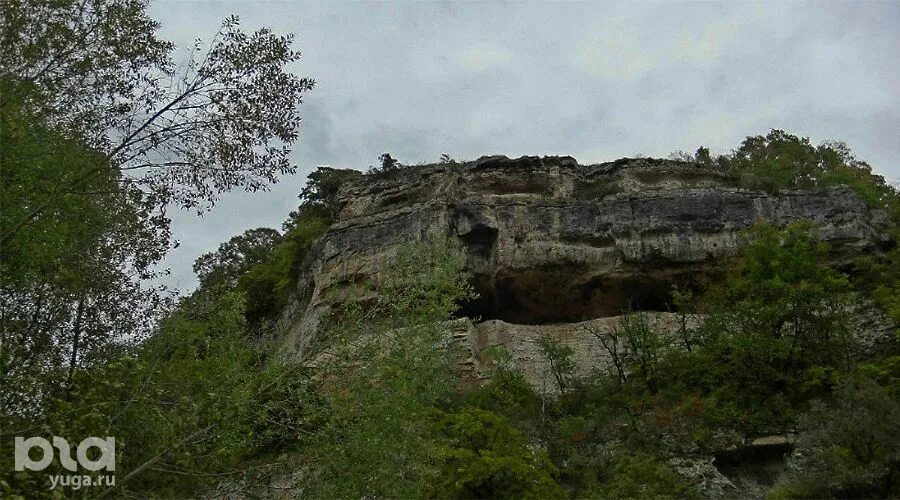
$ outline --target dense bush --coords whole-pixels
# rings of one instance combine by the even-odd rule
[[[247,343],[242,295],[231,290],[217,294],[197,294],[183,300],[177,311],[160,324],[156,333],[138,351],[76,373],[71,387],[53,398],[43,417],[44,425],[28,432],[42,434],[44,429],[77,442],[85,436],[116,436],[117,489],[163,496],[178,496],[207,487],[221,479],[242,474],[234,466],[261,453],[272,453],[298,443],[324,409],[315,393],[314,384],[299,367],[277,363],[268,347]],[[9,473],[13,468],[4,455],[3,471],[8,495],[46,493],[46,472]]]
[[[286,233],[263,261],[256,264],[238,278],[237,289],[245,292],[248,299],[246,311],[248,320],[254,324],[273,319],[284,309],[291,294],[295,291],[300,272],[300,266],[315,241],[327,230],[329,223],[319,210],[307,209],[299,212],[293,219]]]
[[[649,454],[627,454],[623,453],[611,460],[606,467],[603,480],[592,490],[585,493],[589,497],[625,499],[629,498],[669,498],[698,499],[703,497],[695,490],[684,483],[684,479],[675,472],[657,457]]]
[[[710,292],[707,303],[711,316],[704,325],[703,342],[691,351],[669,354],[666,369],[668,384],[679,392],[697,391],[717,401],[709,418],[755,426],[789,422],[793,413],[790,406],[829,390],[829,380],[834,380],[834,373],[849,370],[851,346],[846,320],[849,286],[847,278],[825,265],[827,248],[813,237],[808,226],[800,224],[782,230],[766,225],[757,226],[748,235],[750,239],[721,286]]]
[[[440,439],[432,454],[439,468],[428,489],[428,496],[443,498],[532,498],[536,499],[565,498],[565,493],[553,478],[559,473],[543,449],[532,447],[527,436],[513,427],[502,417],[488,411],[471,407],[465,407],[458,411],[442,415],[436,424]]]
[[[816,402],[808,413],[801,417],[795,467],[783,485],[772,494],[776,497],[791,498],[893,498],[900,494],[900,408],[900,402],[885,389],[865,378],[843,382],[830,402]]]
[[[385,262],[379,282],[367,284],[380,292],[374,302],[349,301],[341,312],[325,322],[324,333],[330,340],[329,352],[333,355],[322,365],[325,387],[324,394],[332,410],[332,417],[319,431],[310,452],[317,458],[306,493],[315,497],[356,498],[369,495],[397,498],[419,497],[424,494],[428,478],[438,475],[430,459],[430,450],[435,438],[429,418],[435,408],[449,405],[454,396],[454,367],[456,355],[450,342],[449,319],[461,302],[473,296],[467,277],[461,270],[465,257],[458,244],[439,241],[407,244],[390,262]]]
[[[774,128],[767,135],[748,136],[736,150],[715,159],[715,165],[739,179],[743,186],[771,191],[794,187],[817,187],[847,185],[854,189],[870,206],[884,208],[896,218],[900,220],[900,206],[897,189],[886,182],[883,177],[873,173],[870,165],[854,156],[851,150],[844,142],[826,141],[815,147],[809,139],[796,136]]]

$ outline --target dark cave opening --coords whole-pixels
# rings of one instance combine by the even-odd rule
[[[479,296],[476,300],[464,304],[460,312],[465,316],[482,320],[497,319],[516,324],[545,324],[575,322],[602,317],[615,316],[631,311],[674,311],[672,297],[673,287],[697,291],[705,288],[714,277],[707,272],[696,269],[657,269],[650,271],[637,270],[627,273],[613,273],[585,278],[585,269],[539,269],[493,278],[483,275],[476,275],[473,284]]]
[[[662,261],[655,265],[625,264],[622,268],[603,272],[584,264],[564,263],[557,265],[524,269],[496,269],[498,227],[495,220],[473,206],[461,204],[454,207],[451,229],[466,247],[467,259],[466,268],[472,275],[477,298],[461,306],[460,315],[480,320],[496,319],[515,324],[541,324],[566,323],[619,315],[631,311],[674,311],[672,296],[673,288],[696,291],[704,289],[717,275],[718,269],[707,262],[688,265]]]
[[[747,484],[763,485],[767,487],[773,486],[784,473],[786,465],[786,459],[793,450],[793,445],[786,441],[775,440],[772,444],[739,447],[715,453],[714,465],[720,472],[740,487]]]

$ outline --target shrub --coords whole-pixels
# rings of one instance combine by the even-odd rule
[[[535,420],[539,420],[542,410],[542,399],[527,381],[522,373],[513,365],[509,354],[501,348],[492,348],[490,352],[492,359],[492,368],[490,381],[484,385],[470,390],[465,396],[464,400],[469,405],[488,410],[504,416],[519,428],[537,432],[540,426]]]
[[[824,364],[847,363],[849,352],[847,329],[845,319],[849,288],[848,278],[824,264],[827,246],[810,234],[811,226],[807,223],[797,223],[782,230],[767,224],[758,224],[749,233],[750,243],[742,249],[740,258],[727,277],[724,288],[710,293],[714,306],[725,317],[721,324],[738,342],[748,348],[775,349],[783,354],[788,369],[800,369],[809,364]]]
[[[303,210],[292,220],[287,232],[265,261],[254,266],[238,279],[237,289],[246,293],[247,299],[246,313],[248,321],[253,324],[258,324],[267,319],[274,319],[286,305],[291,293],[295,290],[302,262],[314,243],[328,228],[329,222],[317,209]]]
[[[323,363],[324,393],[330,407],[330,418],[309,449],[317,457],[314,475],[308,482],[307,496],[327,498],[359,498],[365,496],[396,498],[420,497],[434,467],[429,461],[429,445],[433,437],[428,417],[436,407],[445,407],[454,397],[453,371],[455,359],[447,323],[460,302],[469,299],[472,293],[467,276],[461,271],[465,258],[461,248],[451,241],[412,242],[401,248],[380,276],[377,298],[367,303],[350,300],[342,312],[326,324],[324,334],[330,340],[329,357]]]
[[[441,437],[438,445],[433,452],[433,459],[439,466],[428,490],[429,496],[445,498],[533,498],[538,499],[565,498],[564,491],[554,478],[559,472],[544,451],[529,445],[526,436],[511,426],[504,418],[491,412],[471,407],[466,407],[458,412],[443,414],[437,423],[437,431]]]
[[[558,340],[546,335],[542,335],[537,340],[537,344],[543,357],[547,360],[550,372],[553,376],[557,384],[559,391],[563,392],[569,388],[574,381],[575,371],[576,366],[572,358],[574,351],[571,347],[563,344]]]
[[[603,480],[597,485],[597,490],[586,496],[597,496],[601,498],[623,499],[646,498],[690,498],[697,499],[702,498],[697,491],[685,483],[681,477],[657,457],[649,454],[623,454],[615,456],[607,465],[603,474]]]
[[[892,498],[900,494],[900,447],[897,440],[900,435],[900,403],[883,388],[866,378],[842,383],[831,403],[817,402],[800,420],[800,431],[797,443],[797,466],[785,482],[778,489],[773,496],[789,497],[842,498]]]

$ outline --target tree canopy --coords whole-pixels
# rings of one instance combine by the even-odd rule
[[[0,225],[3,325],[0,359],[2,386],[23,388],[3,393],[5,407],[18,412],[39,412],[43,397],[71,383],[74,371],[108,350],[136,344],[148,335],[170,300],[152,280],[159,272],[156,266],[173,244],[167,214],[172,206],[200,210],[212,206],[220,193],[239,187],[251,191],[267,188],[280,174],[295,172],[289,149],[299,136],[301,98],[315,83],[286,69],[300,59],[291,35],[278,35],[264,28],[251,33],[242,32],[238,18],[230,16],[208,43],[198,41],[185,60],[174,60],[175,45],[158,37],[159,24],[148,16],[144,0],[5,0],[0,11],[0,162]],[[234,256],[224,255],[220,262],[200,263],[201,278],[237,280]],[[247,268],[263,259],[261,250],[256,257],[246,256]]]

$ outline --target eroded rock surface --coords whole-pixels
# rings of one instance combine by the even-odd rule
[[[580,165],[570,157],[525,157],[516,159],[494,156],[463,164],[450,163],[409,168],[377,175],[366,175],[342,187],[337,200],[341,208],[338,220],[316,245],[305,264],[294,302],[282,319],[288,349],[305,357],[321,316],[345,298],[348,283],[377,275],[399,246],[410,240],[449,236],[461,240],[467,248],[467,266],[480,297],[463,311],[476,322],[471,339],[475,362],[489,344],[503,344],[533,373],[542,369],[535,358],[532,338],[545,331],[575,345],[580,368],[589,369],[602,357],[589,335],[582,335],[586,321],[617,316],[625,309],[666,312],[672,286],[696,287],[717,276],[725,259],[734,254],[745,230],[762,219],[782,226],[805,218],[816,223],[818,236],[834,245],[836,265],[852,251],[872,251],[885,243],[887,219],[882,212],[870,210],[848,187],[785,191],[776,194],[740,189],[724,174],[688,163],[649,159],[623,160],[595,165]]]
[[[579,378],[589,375],[592,370],[605,370],[614,375],[614,366],[609,348],[614,347],[608,334],[612,329],[622,329],[623,316],[612,316],[574,323],[562,323],[543,325],[526,325],[509,323],[499,320],[488,320],[472,325],[467,338],[472,354],[472,368],[475,373],[488,373],[492,365],[492,348],[502,348],[510,357],[510,361],[520,368],[526,379],[542,392],[555,393],[559,389],[552,373],[549,361],[540,348],[539,339],[546,337],[572,350],[572,360],[575,366],[575,376]],[[649,327],[662,334],[666,342],[677,347],[682,340],[678,333],[682,325],[678,316],[672,313],[647,312],[639,314]],[[615,347],[616,352],[624,354],[628,349],[622,338]],[[697,326],[696,318],[687,317],[684,326],[690,329]],[[601,342],[600,336],[605,336],[607,347]]]

